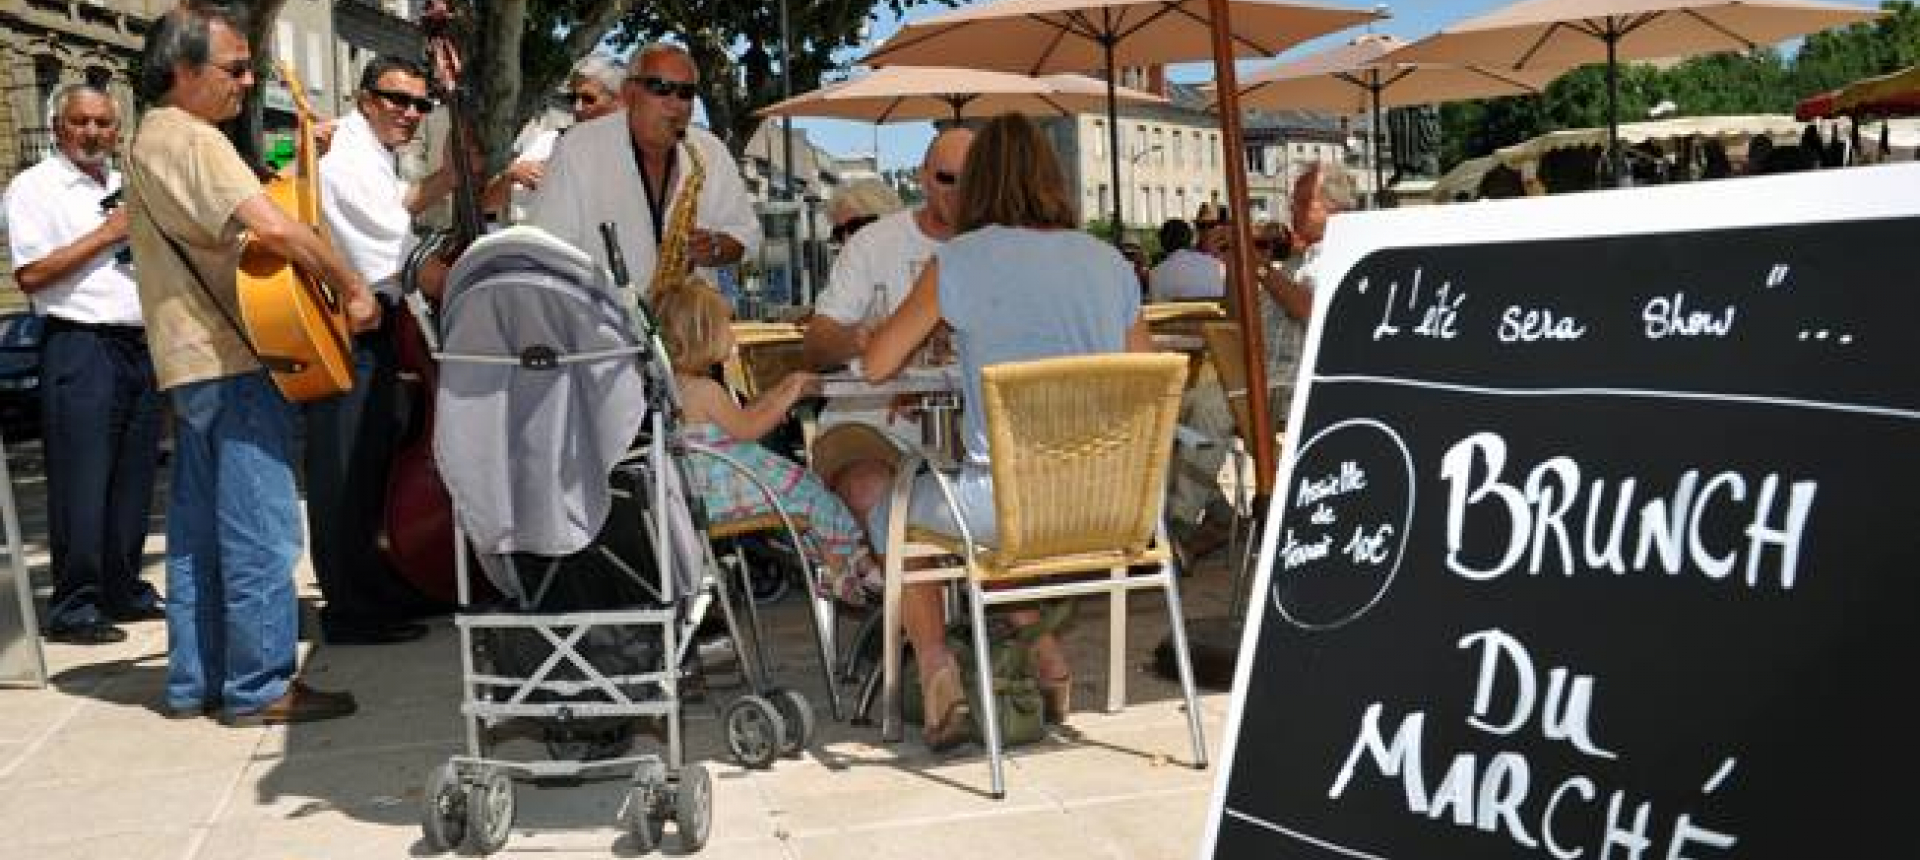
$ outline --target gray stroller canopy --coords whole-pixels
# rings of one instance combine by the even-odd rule
[[[634,444],[648,411],[644,380],[639,364],[647,356],[608,277],[586,254],[534,227],[516,227],[481,238],[460,257],[450,274],[441,312],[442,348],[434,446],[436,459],[468,539],[479,553],[569,555],[586,547],[601,529],[610,507],[608,475]]]

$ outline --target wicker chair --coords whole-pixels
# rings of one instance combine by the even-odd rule
[[[1191,730],[1196,768],[1206,766],[1203,734],[1187,648],[1177,582],[1161,519],[1165,483],[1187,366],[1185,357],[1171,354],[1105,354],[996,365],[984,369],[983,393],[998,536],[996,547],[977,545],[962,519],[960,535],[935,534],[905,527],[908,499],[918,467],[901,469],[890,514],[882,660],[883,737],[900,738],[901,589],[904,582],[964,580],[971,625],[976,634],[986,629],[985,610],[991,605],[1101,593],[1109,594],[1108,711],[1125,706],[1126,593],[1137,588],[1164,588]],[[990,707],[975,717],[985,729],[994,798],[1004,797],[1003,755],[998,724]],[[906,570],[908,558],[959,558],[959,563],[934,569]],[[973,635],[975,666],[988,665],[987,637]],[[979,672],[979,701],[991,701],[991,672]],[[1153,573],[1130,573],[1147,566]]]

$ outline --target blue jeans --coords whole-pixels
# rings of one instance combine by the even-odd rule
[[[236,714],[256,711],[283,695],[295,672],[298,609],[292,573],[302,550],[301,522],[291,456],[293,410],[263,371],[187,384],[171,390],[176,419],[167,562],[169,665],[166,695],[169,707],[191,708],[218,702]]]
[[[103,614],[138,611],[159,604],[153,587],[139,578],[158,459],[160,404],[148,351],[137,327],[84,327],[49,317],[41,354],[41,391],[52,577],[55,585],[46,622],[49,629],[103,623]]]

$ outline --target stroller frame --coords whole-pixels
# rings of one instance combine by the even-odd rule
[[[762,632],[749,595],[745,626],[736,614],[732,592],[707,538],[705,517],[682,471],[673,472],[681,495],[670,496],[667,470],[680,470],[685,449],[673,432],[680,405],[663,345],[644,303],[615,266],[634,346],[565,354],[545,346],[528,347],[517,356],[443,352],[423,301],[410,293],[408,303],[437,362],[517,365],[543,371],[581,362],[636,360],[647,402],[642,444],[626,452],[613,469],[638,475],[640,491],[649,496],[641,519],[659,576],[658,589],[601,543],[591,547],[661,605],[652,607],[560,612],[470,611],[474,593],[467,535],[457,516],[454,535],[460,647],[465,754],[451,756],[427,776],[422,825],[428,846],[441,851],[463,846],[484,855],[504,848],[513,825],[513,780],[602,778],[628,772],[630,782],[617,819],[643,853],[660,846],[667,821],[675,822],[683,852],[697,852],[709,838],[712,816],[711,777],[703,765],[685,763],[679,689],[698,626],[715,603],[719,605],[749,692],[731,702],[723,715],[729,749],[751,767],[805,747],[812,723],[812,708],[798,692],[768,687]],[[511,759],[492,754],[487,726],[513,718],[557,720],[661,717],[666,727],[666,756],[638,752],[596,759]],[[659,666],[650,672],[608,673],[581,646],[596,627],[659,630]],[[477,665],[479,631],[533,632],[549,649],[539,665],[524,673]],[[670,505],[684,505],[699,539],[692,589],[679,594]],[[533,606],[561,572],[559,557],[552,557],[519,602]],[[603,702],[540,702],[537,693],[576,696],[591,691]],[[796,547],[801,536],[774,502]],[[578,673],[577,680],[553,677],[563,666]],[[497,556],[519,578],[513,557]]]

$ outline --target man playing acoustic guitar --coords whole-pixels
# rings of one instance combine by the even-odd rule
[[[215,712],[230,725],[280,724],[346,716],[357,708],[351,694],[316,691],[295,678],[298,609],[292,576],[302,548],[299,502],[291,463],[292,409],[252,349],[237,320],[236,264],[249,240],[338,290],[354,328],[376,324],[379,310],[369,286],[311,229],[274,206],[253,172],[214,124],[235,116],[254,77],[254,63],[241,21],[221,7],[187,1],[161,15],[147,35],[139,69],[141,90],[152,104],[131,144],[127,174],[131,239],[158,387],[169,393],[175,414],[175,450],[168,515],[167,601],[169,661],[164,708],[172,716]]]

